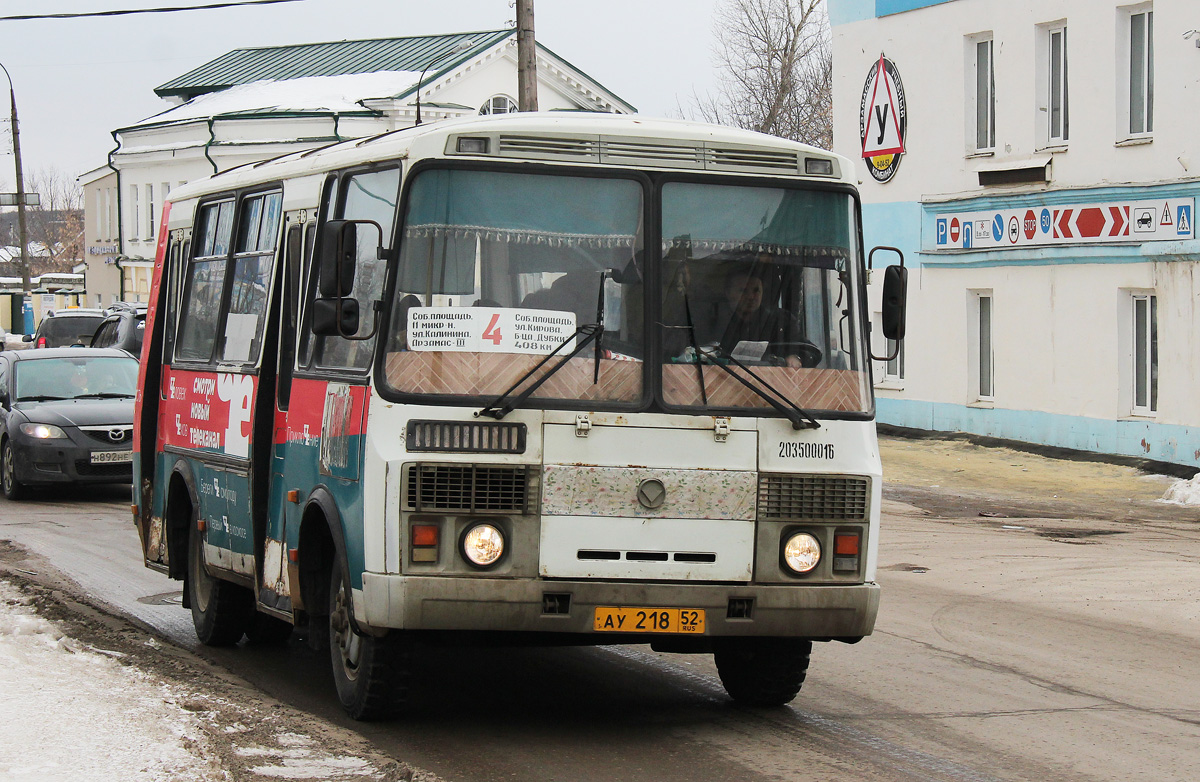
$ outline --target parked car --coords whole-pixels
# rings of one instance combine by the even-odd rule
[[[96,330],[105,317],[104,310],[75,308],[55,312],[44,317],[33,335],[26,335],[24,341],[33,343],[34,348],[50,348],[89,345]]]
[[[145,305],[113,306],[97,328],[89,344],[93,348],[110,347],[124,350],[136,357],[140,356],[145,328],[146,310]]]
[[[6,498],[21,499],[31,486],[59,484],[129,482],[132,476],[132,433],[133,407],[139,363],[126,352],[118,349],[54,348],[42,350],[0,351],[0,483]]]

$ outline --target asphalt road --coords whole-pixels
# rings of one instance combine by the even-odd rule
[[[75,580],[91,600],[111,606],[286,703],[366,738],[381,752],[454,781],[771,780],[971,780],[1196,780],[1200,774],[1200,509],[1154,504],[1166,482],[1110,465],[1061,461],[959,443],[885,440],[885,501],[880,573],[884,601],[875,634],[857,645],[817,644],[805,689],[790,707],[763,711],[736,707],[725,697],[709,657],[653,654],[648,648],[434,650],[420,655],[421,680],[412,717],[388,724],[353,724],[337,708],[324,660],[295,638],[283,650],[198,648],[187,611],[178,606],[179,584],[141,567],[126,488],[51,493],[23,503],[0,502],[0,540],[8,539],[40,555]]]

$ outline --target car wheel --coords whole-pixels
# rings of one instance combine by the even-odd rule
[[[207,646],[229,646],[238,642],[249,628],[254,619],[253,595],[244,587],[211,576],[204,567],[202,547],[203,535],[193,522],[189,538],[187,579],[186,585],[194,626],[199,640]]]
[[[28,493],[24,484],[19,481],[16,476],[16,462],[14,450],[10,439],[5,438],[0,449],[0,482],[5,496],[10,500],[20,500]]]
[[[351,594],[340,558],[336,556],[331,571],[329,594],[329,642],[334,679],[339,699],[348,715],[355,720],[375,720],[393,716],[404,706],[408,692],[408,679],[410,671],[409,649],[399,633],[394,631],[383,637],[376,637],[358,632],[351,617]]]

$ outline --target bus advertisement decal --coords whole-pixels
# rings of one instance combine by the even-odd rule
[[[162,407],[164,424],[160,431],[164,445],[218,453],[248,459],[253,399],[257,382],[256,376],[229,373],[195,372],[173,370],[167,379],[167,397]]]

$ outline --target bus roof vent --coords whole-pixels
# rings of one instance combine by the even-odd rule
[[[670,141],[658,139],[636,139],[625,137],[602,137],[600,141],[602,161],[609,164],[619,164],[694,169],[704,169],[704,151],[702,146],[689,143],[674,143]]]
[[[599,162],[599,153],[596,140],[592,138],[574,136],[524,135],[499,134],[496,153],[501,156],[535,159],[589,162]]]
[[[801,155],[796,151],[725,145],[717,146],[713,145],[706,148],[705,167],[711,170],[721,170],[747,172],[782,173],[794,174],[803,172]]]

